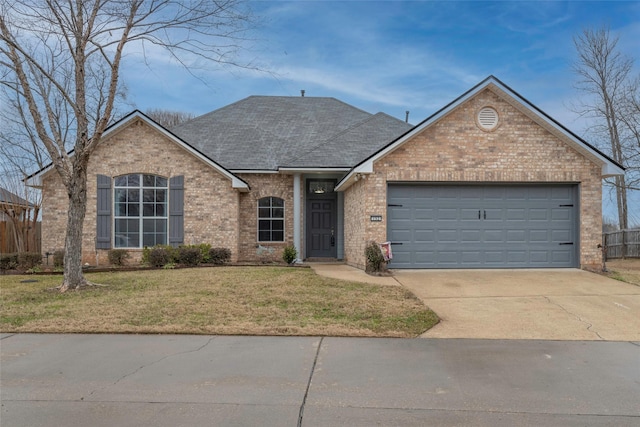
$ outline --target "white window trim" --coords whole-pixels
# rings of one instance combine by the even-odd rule
[[[166,240],[164,245],[168,245],[169,239],[169,205],[170,189],[169,178],[162,175],[147,173],[126,173],[112,177],[112,204],[111,208],[113,213],[112,218],[112,237],[111,235],[112,243],[111,247],[114,249],[137,250],[144,249],[145,246],[142,244],[144,239],[143,222],[144,219],[162,219],[166,220]],[[143,175],[151,175],[158,177],[165,178],[167,181],[167,187],[145,187],[148,189],[166,189],[166,216],[162,217],[153,216],[153,217],[148,216],[146,217],[142,215],[143,204],[142,193],[140,195],[140,214],[137,218],[139,219],[139,246],[116,246],[116,219],[133,219],[137,217],[120,216],[116,215],[116,189],[132,189],[136,188],[140,190],[146,189],[145,188],[142,183]],[[140,176],[140,187],[126,187],[116,186],[115,182],[117,178],[130,175],[136,175]]]
[[[286,200],[280,197],[274,196],[267,196],[259,198],[256,202],[256,216],[257,220],[256,225],[256,238],[258,243],[274,244],[286,242]],[[269,220],[283,220],[283,238],[281,241],[267,240],[269,241],[260,240],[260,225],[259,221],[262,220],[268,219]],[[260,206],[259,205],[260,200],[265,198],[276,198],[282,200],[283,204],[283,216],[281,219],[272,217],[268,218],[260,218],[259,211]]]

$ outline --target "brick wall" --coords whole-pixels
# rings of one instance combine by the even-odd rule
[[[372,232],[367,215],[376,204],[375,200],[370,200],[372,194],[368,192],[368,182],[365,180],[359,180],[349,187],[344,197],[344,247],[345,259],[349,264],[359,268],[364,269],[366,265],[364,254],[367,241],[372,239],[379,242],[384,241],[382,237],[375,238],[376,233]],[[386,218],[386,207],[384,213]]]
[[[100,144],[93,154],[88,166],[87,209],[83,231],[83,263],[103,265],[107,263],[107,250],[95,250],[96,223],[96,175],[101,174],[113,177],[133,173],[145,173],[169,177],[184,175],[184,244],[209,243],[217,247],[228,247],[232,252],[232,260],[238,260],[238,233],[239,199],[238,192],[231,187],[231,181],[202,161],[140,120],[137,120]],[[42,252],[46,252],[64,248],[68,201],[65,190],[56,172],[51,170],[44,178],[43,199]],[[141,250],[132,250],[132,263],[140,259]]]
[[[457,108],[446,117],[422,132],[393,152],[375,163],[373,173],[347,189],[345,196],[345,235],[363,236],[352,242],[350,237],[345,248],[347,261],[352,265],[361,267],[364,263],[364,245],[367,240],[386,241],[386,200],[387,182],[503,182],[507,183],[548,182],[580,183],[580,263],[585,268],[594,268],[601,265],[601,255],[596,246],[600,243],[602,226],[600,166],[596,165],[561,141],[494,93],[487,89]],[[475,123],[476,112],[485,106],[491,106],[497,110],[500,118],[500,126],[492,132],[482,131]],[[372,214],[385,214],[385,221],[378,223],[370,223],[367,217]]]
[[[239,261],[256,261],[261,262],[282,261],[282,253],[285,246],[293,244],[293,176],[276,174],[238,174],[239,177],[249,184],[252,191],[240,194]],[[280,243],[272,242],[258,242],[257,204],[259,199],[265,197],[277,197],[283,199],[285,203],[285,231],[284,242]]]

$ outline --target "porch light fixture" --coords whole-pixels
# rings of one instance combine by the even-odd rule
[[[310,183],[310,187],[309,189],[311,193],[318,194],[324,194],[329,192],[331,183],[330,182],[316,181]]]

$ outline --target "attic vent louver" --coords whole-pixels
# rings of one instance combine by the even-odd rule
[[[482,130],[489,131],[494,130],[497,126],[499,121],[499,117],[497,112],[494,108],[490,107],[484,107],[477,113],[477,123]]]

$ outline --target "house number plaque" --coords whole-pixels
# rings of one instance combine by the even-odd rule
[[[382,215],[371,215],[370,217],[370,221],[373,222],[382,222]]]

